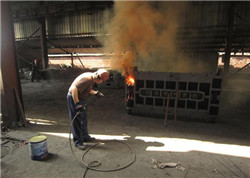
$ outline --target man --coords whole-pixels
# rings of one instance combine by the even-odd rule
[[[40,80],[40,60],[39,59],[35,59],[32,64],[32,71],[31,82],[33,82],[36,75],[37,81],[38,83]]]
[[[87,115],[85,109],[86,102],[86,98],[91,94],[91,95],[95,95],[98,97],[104,96],[101,92],[93,90],[94,83],[99,84],[105,82],[109,79],[109,72],[106,72],[108,71],[104,69],[100,69],[93,73],[89,72],[84,73],[80,75],[74,80],[69,89],[69,91],[67,95],[67,99],[69,112],[69,117],[71,122],[78,111],[82,111],[81,112],[75,119],[72,125],[73,140],[76,147],[80,149],[84,149],[84,142],[86,142],[94,140],[94,138],[90,137],[87,127]]]

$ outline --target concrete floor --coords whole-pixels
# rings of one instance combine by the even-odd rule
[[[88,102],[88,126],[90,134],[101,140],[117,139],[130,145],[134,149],[136,156],[136,161],[130,166],[122,170],[113,172],[100,172],[89,170],[87,172],[86,177],[162,177],[191,178],[250,177],[250,137],[249,122],[250,110],[235,110],[224,108],[222,109],[220,118],[216,124],[201,122],[182,121],[178,120],[176,126],[174,121],[170,119],[168,122],[168,128],[163,126],[163,118],[128,115],[125,110],[124,103],[124,89],[102,89],[106,96],[98,100],[93,96],[89,97]],[[55,80],[36,82],[32,83],[27,80],[22,80],[22,86],[26,117],[31,121],[36,121],[36,123],[30,123],[26,128],[22,127],[10,131],[4,134],[18,139],[27,140],[31,137],[40,134],[47,136],[47,140],[49,155],[44,161],[35,161],[30,158],[27,144],[23,145],[15,146],[12,152],[8,152],[7,148],[2,148],[1,171],[1,177],[12,178],[30,177],[34,178],[49,177],[54,177],[58,178],[67,177],[82,177],[85,170],[80,164],[81,156],[84,152],[73,148],[78,160],[75,160],[70,149],[68,135],[70,127],[67,110],[66,95],[67,91],[73,79],[66,79],[64,80]],[[95,160],[99,160],[103,163],[98,169],[113,169],[122,167],[129,163],[133,155],[126,145],[116,142],[111,142],[94,148],[86,154],[86,162]],[[161,169],[156,167],[151,161],[156,160],[163,163],[179,163],[180,165],[174,168],[167,168]],[[7,144],[15,144],[11,142]]]

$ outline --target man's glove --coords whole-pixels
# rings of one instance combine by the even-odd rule
[[[79,102],[78,102],[75,104],[76,106],[77,113],[79,111],[83,111],[85,109],[83,105]]]
[[[96,96],[99,98],[104,96],[104,94],[98,91],[97,92],[95,95]]]

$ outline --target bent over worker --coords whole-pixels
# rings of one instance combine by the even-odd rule
[[[87,125],[87,114],[85,108],[87,96],[88,98],[89,94],[94,95],[98,97],[104,96],[101,92],[93,90],[94,83],[99,84],[105,82],[109,79],[109,72],[104,69],[100,69],[95,72],[87,72],[83,73],[76,78],[71,85],[68,92],[67,97],[68,106],[70,122],[71,122],[78,111],[82,111],[81,112],[75,119],[72,125],[72,129],[73,139],[75,146],[80,149],[84,149],[84,142],[92,141],[96,139],[92,137],[91,138],[88,132]]]

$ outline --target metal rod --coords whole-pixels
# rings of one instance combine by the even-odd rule
[[[232,45],[233,32],[234,20],[235,4],[234,2],[230,2],[230,5],[228,13],[228,31],[226,41],[225,57],[224,66],[224,73],[227,74],[229,73],[230,57]]]
[[[237,17],[249,27],[247,28],[250,28],[250,24],[246,19],[241,16],[236,12],[233,13],[237,16],[235,17]]]
[[[24,44],[32,37],[40,30],[40,27],[32,33],[26,40],[19,45],[16,49],[18,49]]]
[[[168,113],[169,107],[169,102],[170,96],[168,95],[170,95],[168,91],[167,98],[166,106],[165,117],[164,125],[166,128],[167,124]]]
[[[74,66],[74,64],[73,59],[74,61],[73,53],[71,53],[71,63],[72,69]]]
[[[65,52],[68,53],[69,53],[69,52],[62,48],[58,46],[49,40],[47,38],[47,42],[48,42],[53,45]]]
[[[82,62],[77,53],[75,53],[77,56],[83,68],[85,68]]]
[[[178,97],[179,93],[179,84],[177,81],[176,86],[176,93],[175,102],[174,115],[175,124],[176,126],[177,116],[178,102],[178,99],[179,95]]]
[[[46,69],[48,66],[48,50],[47,45],[46,30],[46,24],[45,20],[46,21],[45,17],[42,17],[40,19],[39,18],[41,31],[40,36],[40,41],[42,61],[42,65],[43,69]]]
[[[19,56],[17,57],[21,59],[28,64],[31,63],[27,61],[29,60],[27,60],[23,57],[18,54],[17,56]]]
[[[250,65],[250,63],[247,64],[241,68],[236,71],[235,74],[239,72],[245,68]]]

